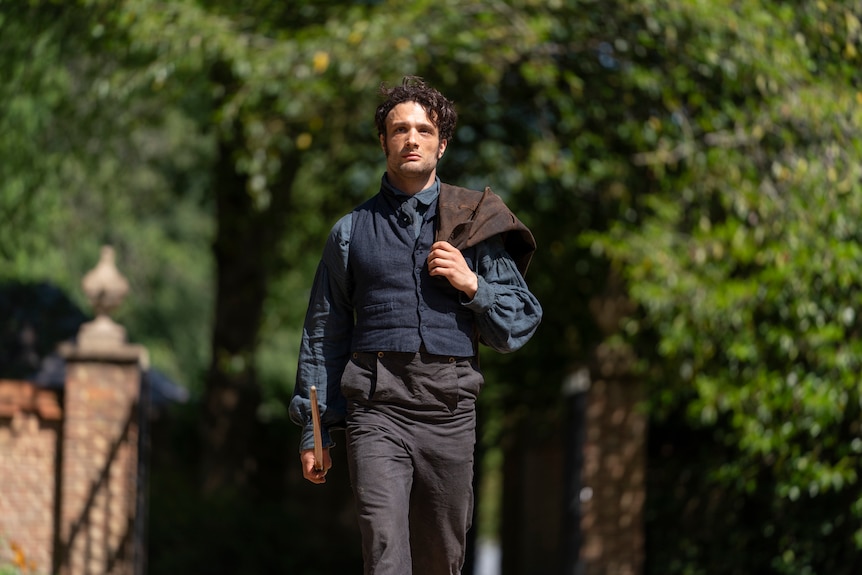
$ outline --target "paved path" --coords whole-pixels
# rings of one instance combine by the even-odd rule
[[[484,540],[478,542],[475,570],[475,575],[500,575],[500,570],[501,552],[498,542]]]

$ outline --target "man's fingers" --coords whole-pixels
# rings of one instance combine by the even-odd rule
[[[326,477],[326,471],[322,470],[311,470],[311,472],[305,477],[310,481],[316,484],[321,484],[326,482],[325,475]]]
[[[327,471],[325,470],[317,470],[313,468],[306,468],[303,474],[306,479],[311,482],[317,484],[321,484],[326,482],[325,478]]]
[[[463,259],[459,250],[444,242],[439,242],[433,245],[442,245],[442,247],[435,248],[430,251],[427,259],[429,270],[433,270],[442,267],[451,267],[459,263]]]
[[[302,468],[303,477],[309,481],[316,484],[321,484],[326,482],[325,478],[327,471],[332,467],[332,463],[328,448],[324,449],[322,465],[322,469],[315,469],[315,458],[312,450],[306,450],[302,452],[300,456]]]

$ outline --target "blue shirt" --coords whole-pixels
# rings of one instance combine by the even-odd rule
[[[342,372],[349,359],[354,322],[350,280],[347,267],[353,216],[352,212],[340,219],[331,230],[314,281],[302,334],[295,391],[290,407],[291,420],[304,427],[299,450],[312,449],[313,443],[310,419],[309,388],[314,385],[317,389],[321,412],[324,446],[330,446],[329,428],[340,423],[346,415],[346,405],[340,390]],[[512,259],[504,249],[502,238],[496,236],[475,246],[475,272],[478,278],[478,288],[474,297],[468,300],[462,293],[461,304],[472,312],[481,341],[498,352],[507,353],[517,350],[529,340],[541,322],[542,312],[540,304],[530,291]],[[439,195],[439,179],[432,186],[416,194],[415,217],[422,218],[415,226],[417,232],[428,212],[427,208]],[[384,174],[382,186],[392,187]],[[396,194],[407,195],[395,189]]]

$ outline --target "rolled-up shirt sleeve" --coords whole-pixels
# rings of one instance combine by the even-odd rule
[[[313,430],[311,420],[310,387],[316,387],[321,415],[321,427],[323,447],[334,446],[330,433],[331,428],[340,424],[345,417],[346,407],[341,391],[341,377],[349,357],[354,321],[347,268],[351,223],[350,213],[336,223],[329,236],[313,282],[308,309],[303,327],[295,387],[289,410],[291,420],[303,428],[300,444],[300,451],[313,448]]]
[[[462,304],[474,312],[479,334],[482,342],[496,351],[506,353],[518,350],[532,337],[541,321],[543,311],[537,299],[530,291],[512,258],[506,251],[501,236],[495,236],[476,246],[476,273],[478,277],[478,289],[472,300],[466,301],[462,300]]]

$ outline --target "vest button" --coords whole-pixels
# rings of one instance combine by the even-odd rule
[[[358,358],[358,353],[356,352],[355,351],[352,355],[353,358],[356,359]]]
[[[384,352],[380,351],[377,354],[378,358],[383,358],[384,356]]]
[[[455,358],[453,357],[449,357],[449,363],[453,363],[455,362]]]

